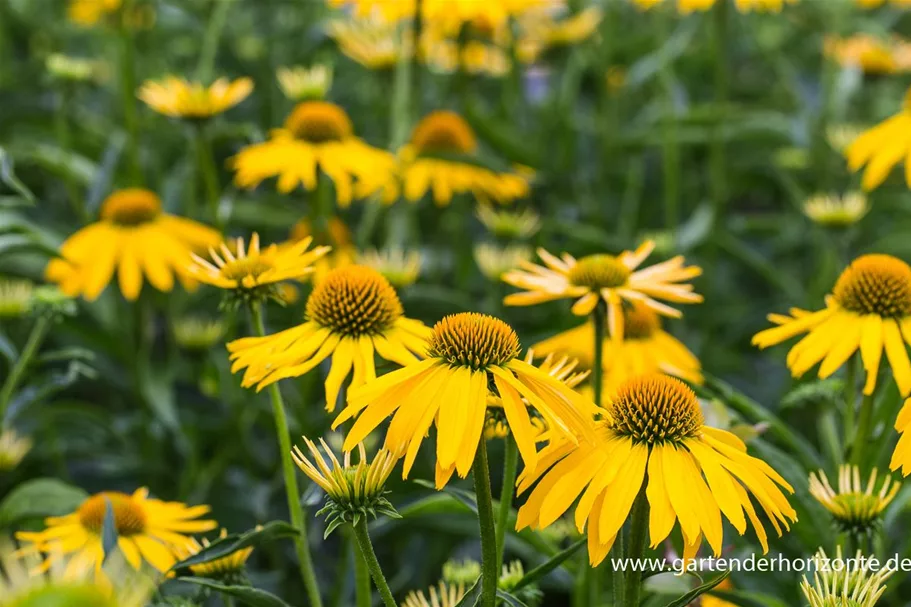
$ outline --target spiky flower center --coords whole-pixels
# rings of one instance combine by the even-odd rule
[[[248,276],[257,278],[274,267],[260,255],[254,255],[249,257],[237,258],[232,261],[228,260],[221,269],[222,277],[232,280],[240,281]]]
[[[363,266],[351,265],[335,269],[326,275],[314,289],[307,302],[306,313],[311,320],[338,333],[349,336],[373,335],[382,333],[403,315],[403,308],[395,291],[387,279],[375,270]]]
[[[317,144],[343,140],[353,135],[353,127],[350,119],[344,110],[335,104],[323,101],[309,101],[298,104],[287,118],[284,126],[297,138],[313,144]]]
[[[445,360],[452,366],[468,367],[474,370],[482,370],[492,366],[504,365],[517,357],[520,351],[520,344],[517,334],[508,324],[497,318],[479,313],[460,313],[445,317],[434,325],[428,344],[428,355]]]
[[[700,406],[694,392],[679,380],[662,375],[651,375],[630,380],[620,387],[609,406],[610,417],[607,423],[608,427],[621,436],[629,437],[635,442],[649,444],[677,443],[698,435],[704,422]]]
[[[656,312],[642,303],[636,302],[631,305],[624,307],[624,338],[630,340],[642,340],[650,338],[653,334],[661,328],[659,317]]]
[[[474,132],[465,120],[455,112],[447,111],[436,111],[426,116],[415,128],[412,134],[411,143],[417,149],[418,153],[431,154],[438,153],[473,154],[477,148],[477,143]]]
[[[616,288],[626,284],[631,272],[617,257],[604,254],[596,254],[579,259],[574,267],[570,269],[568,276],[571,283],[576,286],[587,287],[594,291],[604,288]]]
[[[95,534],[100,534],[103,530],[106,516],[109,506],[113,519],[113,524],[119,536],[127,537],[140,534],[145,531],[147,523],[146,513],[142,508],[131,496],[117,492],[103,492],[89,498],[81,505],[77,511],[78,518],[85,529]]]
[[[103,220],[124,226],[137,226],[153,220],[161,213],[161,202],[157,195],[150,191],[138,188],[131,188],[118,191],[110,195],[102,204],[100,213]]]
[[[845,309],[862,315],[874,314],[884,318],[903,318],[911,315],[911,268],[905,262],[888,255],[875,254],[858,257],[841,275],[835,286],[833,294],[837,302]]]

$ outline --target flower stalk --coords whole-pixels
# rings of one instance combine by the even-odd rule
[[[477,450],[473,466],[473,473],[477,504],[480,534],[482,561],[481,583],[482,587],[479,604],[480,607],[495,607],[498,577],[498,566],[496,532],[492,503],[492,498],[486,444],[486,440],[482,436]]]
[[[127,135],[127,153],[130,178],[134,185],[140,185],[142,181],[142,175],[139,154],[137,101],[136,94],[135,55],[135,42],[134,37],[125,19],[120,19],[119,34],[121,47],[120,58],[120,72],[121,100],[124,124]],[[132,8],[133,0],[125,0],[122,10],[123,15],[129,14]]]
[[[644,482],[633,506],[629,539],[628,562],[634,562],[644,556],[648,526],[649,508],[646,493],[646,485]],[[635,567],[630,567],[626,574],[625,589],[626,605],[637,607],[640,599],[642,580],[642,571]]]
[[[46,335],[52,321],[51,316],[44,314],[37,318],[30,332],[23,350],[0,389],[0,430],[4,430],[7,409],[17,387],[23,378],[28,366],[38,351],[43,340]]]
[[[194,135],[197,158],[197,169],[202,181],[202,188],[211,220],[220,231],[223,227],[222,222],[219,216],[219,187],[217,173],[217,169],[211,144],[207,133],[205,124],[200,123],[194,125]]]
[[[299,534],[295,539],[296,551],[299,559],[302,578],[310,604],[314,607],[322,607],[322,601],[307,539],[307,528],[301,501],[294,464],[291,457],[291,446],[289,430],[284,403],[277,382],[269,386],[269,394],[272,406],[281,456],[283,475],[292,526],[298,530]],[[259,337],[265,337],[265,332],[261,304],[256,301],[249,306],[255,334]]]
[[[361,517],[359,521],[353,526],[354,534],[358,544],[362,556],[377,588],[379,592],[385,607],[397,607],[396,603],[376,556],[368,533],[366,517]]]
[[[505,547],[505,540],[515,488],[518,458],[518,450],[516,442],[512,436],[508,435],[504,440],[505,447],[502,486],[497,516],[496,530],[497,566],[498,571],[502,566]]]
[[[869,441],[874,415],[876,400],[876,390],[874,393],[864,396],[862,401],[852,444],[849,462],[857,466],[861,466],[864,455],[864,447]]]

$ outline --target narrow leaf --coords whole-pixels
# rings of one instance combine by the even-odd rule
[[[527,572],[525,576],[514,586],[514,590],[520,589],[539,580],[558,567],[585,545],[586,539],[584,538],[579,540],[551,558],[544,563]]]
[[[688,605],[698,597],[706,593],[718,585],[730,575],[730,571],[726,571],[718,576],[706,582],[674,600],[666,604],[665,607],[684,607]]]
[[[215,581],[204,578],[190,577],[180,577],[179,581],[195,584],[214,590],[223,594],[238,598],[251,607],[290,607],[287,603],[269,592],[248,586],[231,586],[222,584]]]
[[[258,529],[254,529],[241,534],[232,534],[214,541],[198,553],[175,564],[171,570],[180,570],[190,566],[210,562],[229,555],[237,551],[250,546],[255,546],[273,540],[296,536],[300,533],[288,523],[277,521],[271,521]]]

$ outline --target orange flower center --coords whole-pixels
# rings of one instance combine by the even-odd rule
[[[833,291],[834,297],[842,308],[863,315],[874,314],[884,318],[902,318],[911,316],[911,269],[905,262],[888,255],[873,254],[859,257],[841,274]]]
[[[469,367],[474,370],[483,370],[490,366],[499,366],[504,365],[517,357],[520,351],[520,344],[517,334],[508,324],[497,318],[479,313],[460,313],[445,317],[435,325],[428,343],[428,356],[443,359],[453,366]]]
[[[638,443],[651,444],[673,442],[677,443],[697,435],[704,423],[702,412],[695,393],[681,381],[667,376],[657,374],[633,379],[620,386],[608,407],[609,415],[607,426],[617,434],[627,437]]]
[[[319,101],[306,101],[297,105],[286,120],[285,127],[297,138],[313,144],[318,144],[342,140],[353,136],[353,126],[350,119],[344,110],[339,106],[329,102]]]
[[[113,520],[113,524],[119,536],[127,537],[143,533],[146,529],[147,521],[146,514],[139,504],[130,496],[119,492],[103,492],[89,498],[79,507],[77,514],[82,525],[86,530],[99,535],[103,530],[109,507]]]
[[[161,201],[153,192],[139,188],[131,188],[117,191],[110,195],[102,204],[100,214],[102,219],[123,226],[137,226],[154,220],[161,212]]]
[[[460,154],[465,155],[474,153],[477,148],[477,142],[473,130],[463,118],[454,112],[448,111],[436,111],[425,117],[415,128],[411,137],[411,143],[417,150],[419,154]]]
[[[620,287],[626,284],[631,272],[617,257],[604,254],[599,254],[580,258],[575,266],[570,269],[568,276],[571,283],[576,286],[587,287],[593,291],[597,291],[604,288],[613,288]]]
[[[661,327],[659,318],[656,312],[644,304],[637,302],[628,306],[624,306],[624,338],[630,340],[640,340],[650,338]]]
[[[373,269],[356,265],[351,265],[332,270],[316,286],[307,301],[306,310],[307,317],[320,325],[347,336],[372,335],[382,333],[390,327],[403,313],[403,308],[395,291],[387,279]]]
[[[258,277],[274,267],[260,255],[256,255],[243,258],[238,258],[233,261],[228,261],[221,269],[222,276],[228,279],[239,281],[248,276]]]

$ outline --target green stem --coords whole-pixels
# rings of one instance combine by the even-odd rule
[[[502,567],[505,545],[506,534],[513,500],[518,460],[518,451],[516,442],[512,436],[508,435],[505,439],[504,468],[499,506],[497,514],[496,533],[497,559],[497,571]]]
[[[852,444],[853,433],[855,426],[856,381],[858,369],[860,362],[859,357],[859,353],[855,353],[847,363],[844,388],[844,414],[843,421],[844,443],[846,447]]]
[[[498,578],[496,530],[493,512],[490,480],[486,444],[486,440],[482,437],[478,446],[473,467],[473,473],[479,521],[482,559],[481,582],[482,586],[479,607],[494,607],[496,602],[496,595]]]
[[[294,464],[291,458],[291,446],[288,423],[283,400],[277,382],[269,386],[269,394],[272,405],[280,451],[285,487],[292,526],[298,530],[299,534],[295,539],[296,550],[300,563],[302,578],[311,607],[322,607],[322,601],[307,539],[307,531]],[[266,336],[260,304],[254,303],[250,307],[255,334],[260,337]]]
[[[852,445],[850,459],[850,463],[859,466],[862,464],[864,446],[869,442],[872,423],[874,418],[875,402],[875,391],[874,394],[864,396],[860,407],[860,411]]]
[[[396,607],[396,603],[376,556],[369,535],[365,516],[361,517],[357,524],[353,526],[356,539],[362,556],[384,603],[385,607]]]
[[[603,401],[603,347],[606,336],[607,309],[604,301],[600,299],[593,313],[592,320],[594,327],[593,360],[592,376],[593,400],[600,407]],[[600,599],[600,577],[597,571],[589,568],[587,560],[583,559],[580,574],[586,577],[588,605],[597,605]],[[619,601],[622,597],[622,574],[614,570],[613,574],[613,581],[614,605],[622,605]],[[622,531],[617,534],[616,542],[620,544],[620,551],[616,554],[622,554]]]
[[[357,548],[358,542],[354,534],[350,534],[350,540],[352,545],[355,575],[355,591],[356,607],[371,607],[372,603],[370,575],[370,571],[363,556]]]
[[[202,178],[204,194],[209,211],[210,219],[217,228],[222,229],[222,222],[219,216],[219,186],[216,166],[210,140],[207,135],[205,125],[199,124],[194,126],[197,157],[197,169]]]
[[[676,239],[676,230],[679,224],[680,217],[679,204],[679,188],[681,169],[679,139],[677,133],[677,120],[673,94],[674,75],[673,64],[669,59],[664,64],[659,73],[659,78],[663,94],[662,149],[663,191],[665,222],[665,228],[674,232]],[[668,24],[665,28],[664,38],[669,37],[673,16],[668,15]]]
[[[425,0],[416,0],[415,7],[415,17],[413,23],[412,42],[413,40],[413,50],[410,68],[411,90],[410,99],[408,104],[408,111],[415,120],[420,119],[421,101],[423,97],[422,84],[421,59],[421,39],[423,35],[424,28],[423,5]]]
[[[714,65],[714,81],[716,110],[717,114],[712,128],[710,154],[710,175],[711,191],[715,222],[720,221],[727,195],[726,170],[727,172],[724,139],[724,131],[726,119],[726,107],[728,99],[728,67],[726,59],[727,33],[727,2],[716,2],[713,12],[712,50]]]
[[[28,366],[38,350],[51,324],[51,316],[43,315],[37,318],[30,332],[23,350],[10,371],[0,390],[0,430],[4,429],[7,409],[15,390],[23,378]]]
[[[54,117],[56,136],[61,147],[67,152],[72,151],[72,133],[67,113],[67,109],[70,104],[71,96],[71,87],[64,82],[60,88],[58,95],[58,103]],[[71,173],[66,172],[63,179],[66,190],[73,210],[80,222],[85,222],[87,219],[84,208],[83,200]]]
[[[234,2],[230,0],[213,0],[215,5],[211,12],[200,51],[196,74],[196,79],[204,84],[211,79],[218,47],[218,43],[226,22],[229,8]]]
[[[642,559],[645,551],[649,509],[645,490],[646,486],[644,482],[632,508],[632,517],[630,529],[630,536],[628,556],[628,564],[634,562],[635,559]],[[630,607],[638,607],[640,597],[642,581],[642,571],[637,567],[629,567],[625,582],[626,604]]]
[[[142,177],[139,155],[138,128],[138,120],[136,96],[135,55],[134,39],[130,29],[121,19],[120,28],[121,56],[120,61],[120,76],[121,96],[124,124],[127,134],[127,149],[130,177],[134,185],[141,185]],[[129,14],[133,1],[126,0],[122,9],[122,14]]]

